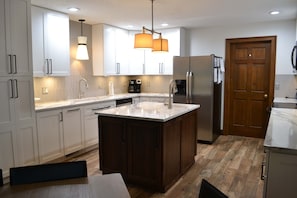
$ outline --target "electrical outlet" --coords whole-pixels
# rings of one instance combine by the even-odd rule
[[[48,94],[48,88],[47,87],[43,87],[42,89],[42,93],[43,95]]]
[[[279,90],[280,88],[280,84],[279,83],[275,83],[275,90]]]

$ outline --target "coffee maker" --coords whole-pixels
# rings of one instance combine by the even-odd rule
[[[141,91],[141,79],[135,79],[137,80],[133,79],[135,80],[129,80],[128,93],[140,93]]]

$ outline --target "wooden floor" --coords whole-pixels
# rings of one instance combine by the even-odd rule
[[[258,198],[262,197],[263,187],[263,182],[260,178],[261,172],[261,166],[264,156],[263,143],[263,139],[252,138],[233,136],[220,136],[212,145],[204,144],[197,144],[197,155],[195,158],[195,163],[187,173],[171,188],[165,193],[160,193],[154,192],[130,185],[128,185],[129,192],[132,198],[156,198],[167,197],[188,198],[197,197],[202,178],[206,179],[222,191],[231,198]],[[83,155],[70,159],[71,161],[76,160],[87,160],[88,170],[88,175],[93,175],[100,174],[98,159],[98,148]]]

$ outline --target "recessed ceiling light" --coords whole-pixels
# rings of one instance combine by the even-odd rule
[[[272,15],[276,15],[280,13],[280,12],[276,10],[274,11],[270,11],[269,14]]]
[[[161,24],[162,27],[164,27],[168,26],[168,23],[165,23]]]
[[[76,12],[80,10],[80,9],[75,7],[71,7],[67,9],[72,12]]]

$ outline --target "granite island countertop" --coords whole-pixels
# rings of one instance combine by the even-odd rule
[[[264,142],[264,147],[269,148],[284,149],[297,151],[297,109],[281,108],[272,108],[272,109],[268,125]]]
[[[124,106],[112,108],[107,109],[96,112],[100,117],[100,115],[104,116],[117,117],[133,119],[144,120],[148,120],[161,122],[165,122],[172,119],[189,112],[197,109],[201,106],[197,104],[185,104],[173,103],[172,105],[172,109],[168,109],[168,105],[162,104],[164,103],[152,102],[139,102],[141,103]]]

